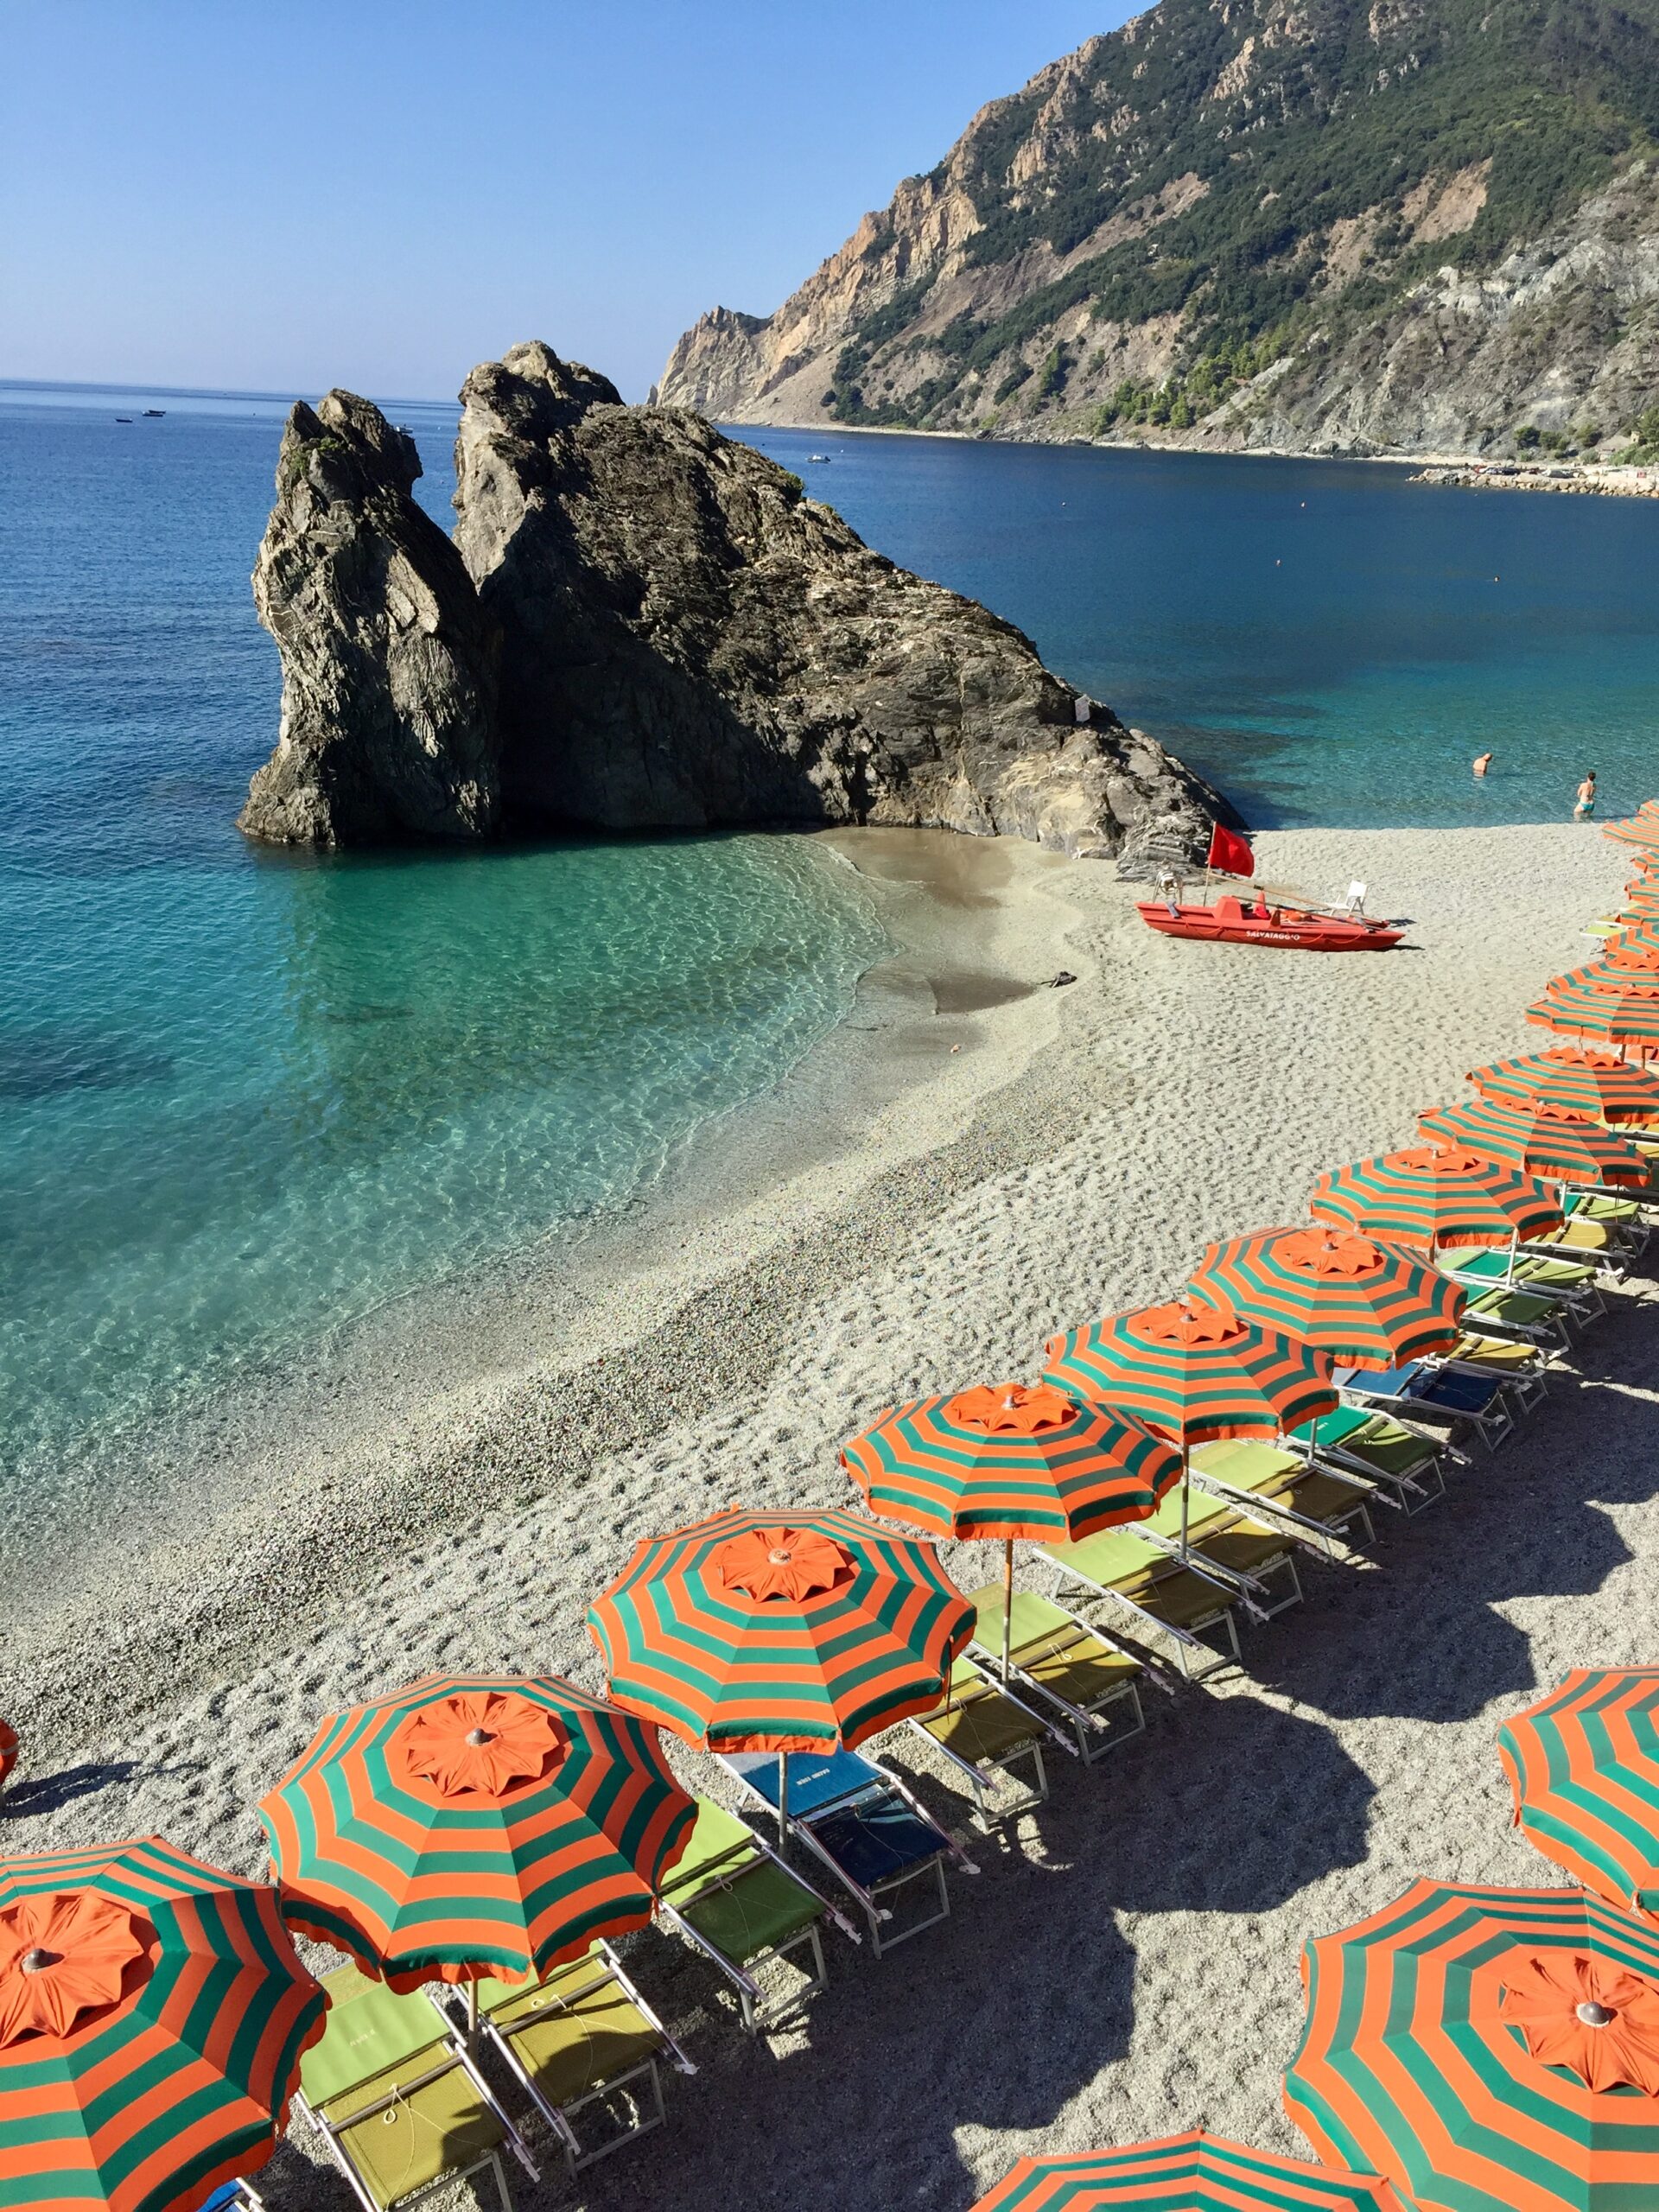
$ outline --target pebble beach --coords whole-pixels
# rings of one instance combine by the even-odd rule
[[[1033,1378],[1057,1330],[1180,1288],[1209,1240],[1300,1218],[1318,1171],[1411,1139],[1417,1113],[1464,1096],[1466,1069],[1547,1042],[1522,1016],[1549,976],[1590,957],[1584,924],[1614,899],[1628,869],[1592,824],[1268,833],[1255,839],[1259,874],[1325,892],[1364,878],[1372,912],[1410,917],[1398,952],[1351,960],[1174,943],[1147,932],[1109,868],[938,833],[846,831],[826,841],[868,879],[900,950],[864,982],[853,1017],[767,1099],[727,1119],[601,1249],[540,1252],[340,1348],[254,1415],[226,1408],[175,1480],[154,1473],[154,1510],[127,1540],[60,1560],[3,1633],[0,1706],[24,1738],[25,1764],[0,1810],[0,1851],[33,1851],[153,1832],[251,1877],[266,1866],[255,1805],[329,1711],[435,1669],[559,1673],[603,1688],[582,1613],[637,1539],[725,1505],[848,1506],[839,1443],[896,1399],[972,1382]],[[666,1934],[634,1939],[629,1966],[700,2067],[667,2082],[671,2125],[575,2178],[514,2183],[522,2207],[912,2205],[961,2212],[1023,2152],[1113,2143],[1201,2124],[1270,2148],[1301,2149],[1278,2098],[1302,2018],[1300,1945],[1390,1900],[1414,1877],[1543,1884],[1550,1870],[1510,1829],[1495,1726],[1572,1665],[1651,1662],[1659,1644],[1659,1596],[1637,1562],[1659,1550],[1653,1285],[1633,1281],[1573,1355],[1516,1440],[1458,1475],[1446,1503],[1387,1531],[1369,1557],[1311,1567],[1304,1605],[1245,1632],[1244,1664],[1149,1702],[1147,1732],[1090,1771],[1058,1759],[1050,1802],[995,1840],[969,1830],[965,1799],[912,1735],[880,1743],[977,1860],[947,1923],[880,1962],[831,1937],[830,1986],[787,2031],[750,2042],[713,1975]],[[259,2180],[272,2212],[351,2202],[314,2136],[296,2128]],[[963,1587],[990,1579],[989,1554],[961,1546],[944,1557]],[[671,1747],[690,1786],[709,1789],[710,1763]]]

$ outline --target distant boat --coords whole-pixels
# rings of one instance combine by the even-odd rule
[[[165,410],[155,409],[143,410],[144,419],[162,419],[165,414]]]
[[[135,418],[118,416],[113,419],[118,423],[130,424]]]
[[[828,454],[812,453],[806,457],[809,463],[827,463],[832,459]]]

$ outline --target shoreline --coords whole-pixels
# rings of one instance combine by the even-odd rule
[[[1079,864],[1014,841],[894,829],[816,832],[826,852],[859,874],[894,946],[860,979],[849,1012],[769,1090],[704,1123],[678,1147],[666,1170],[612,1212],[388,1301],[307,1345],[287,1377],[247,1376],[142,1431],[121,1431],[92,1458],[33,1537],[41,1573],[15,1605],[4,1640],[10,1718],[25,1717],[80,1673],[74,1653],[94,1650],[131,1559],[124,1526],[143,1519],[149,1568],[189,1622],[133,1620],[144,1655],[134,1671],[169,1688],[243,1644],[229,1624],[238,1605],[274,1618],[281,1591],[307,1590],[321,1604],[342,1543],[372,1563],[444,1527],[458,1504],[488,1510],[514,1493],[486,1458],[466,1496],[434,1512],[421,1471],[477,1440],[504,1399],[605,1368],[626,1344],[718,1302],[728,1281],[810,1230],[864,1184],[967,1123],[983,1090],[1007,1080],[1052,1032],[1059,992],[1026,1006],[1058,968],[1071,917],[1054,882]],[[77,1493],[111,1484],[119,1460],[121,1496],[101,1497],[92,1533]],[[917,1091],[927,1099],[919,1121],[906,1111]]]
[[[307,1356],[289,1384],[157,1432],[126,1471],[145,1535],[145,1599],[126,1601],[133,1556],[118,1509],[102,1541],[43,1557],[37,1606],[14,1610],[7,1641],[11,1717],[26,1722],[71,1694],[93,1728],[129,1718],[135,1678],[165,1695],[243,1662],[281,1624],[337,1610],[346,1555],[357,1591],[448,1531],[545,1505],[560,1484],[718,1403],[774,1364],[825,1276],[855,1280],[988,1179],[1049,1159],[1096,1114],[1123,1112],[1157,1071],[1130,1012],[1149,973],[1182,1000],[1189,971],[1144,943],[1129,887],[1105,870],[1011,841],[956,838],[943,831],[823,832],[842,859],[863,868],[900,949],[865,976],[852,1014],[771,1091],[704,1128],[666,1178],[595,1236],[567,1249],[556,1238],[355,1324]],[[1262,832],[1257,839],[1266,875],[1358,871],[1375,885],[1374,910],[1389,904],[1390,858],[1542,848],[1589,856],[1593,831],[1560,825],[1529,829]],[[1341,1004],[1344,974],[1371,996],[1351,964],[1317,957],[1287,978],[1266,956],[1236,979],[1270,1017],[1287,982]],[[1621,861],[1597,838],[1589,874],[1616,890]],[[1397,1116],[1370,1121],[1360,1145],[1396,1138]],[[1040,988],[1064,964],[1080,978],[1069,991]],[[1555,964],[1581,957],[1569,939]]]

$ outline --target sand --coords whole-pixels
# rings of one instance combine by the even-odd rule
[[[25,1729],[29,1767],[0,1811],[0,1847],[16,1852],[154,1830],[251,1875],[264,1864],[253,1804],[328,1708],[432,1668],[558,1671],[601,1687],[582,1611],[638,1535],[724,1503],[847,1503],[836,1446],[881,1406],[913,1391],[1033,1374],[1049,1332],[1100,1311],[1179,1287],[1207,1238],[1300,1217],[1313,1172],[1408,1136],[1416,1111],[1459,1095],[1468,1066],[1541,1041],[1520,1014],[1548,975],[1586,957],[1582,924],[1622,880],[1618,856],[1588,828],[1284,833],[1257,841],[1266,873],[1322,887],[1368,878],[1375,908],[1413,918],[1407,949],[1343,961],[1177,944],[1148,936],[1107,869],[912,835],[842,840],[847,856],[893,880],[909,950],[864,995],[849,1032],[705,1146],[696,1166],[588,1275],[521,1273],[468,1325],[455,1314],[425,1370],[410,1356],[295,1414],[284,1444],[229,1438],[216,1496],[179,1487],[164,1543],[118,1566],[94,1555],[12,1627],[0,1703]],[[1058,1758],[1051,1802],[997,1841],[975,1836],[951,1920],[880,1963],[833,1938],[830,1985],[797,2031],[753,2044],[738,2031],[716,1981],[667,1936],[637,1938],[630,1961],[702,2069],[668,2082],[672,2126],[577,2177],[517,2190],[521,2204],[964,2208],[1024,2150],[1109,2142],[1198,2123],[1294,2149],[1277,2094],[1300,2023],[1300,1944],[1392,1898],[1413,1875],[1538,1884],[1549,1870],[1511,1831],[1492,1745],[1496,1723],[1571,1664],[1651,1662],[1659,1648],[1659,1590],[1637,1563],[1659,1548],[1654,1425],[1659,1344],[1641,1284],[1619,1299],[1517,1441],[1457,1478],[1450,1501],[1385,1534],[1366,1562],[1312,1566],[1306,1605],[1245,1634],[1245,1665],[1171,1698],[1153,1695],[1148,1733],[1090,1772]],[[277,2209],[348,2202],[297,2134],[262,2184]],[[899,1736],[893,1757],[964,1835],[966,1804]],[[952,1571],[976,1582],[994,1562],[963,1548]],[[707,1763],[675,1752],[687,1779],[709,1786]]]

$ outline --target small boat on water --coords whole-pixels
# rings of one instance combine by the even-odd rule
[[[812,453],[806,457],[809,463],[829,463],[832,457],[826,454],[817,453]]]
[[[1164,899],[1136,903],[1146,925],[1160,933],[1197,941],[1257,944],[1315,951],[1384,950],[1399,944],[1405,934],[1404,926],[1364,917],[1279,905],[1259,894],[1247,898],[1225,893],[1209,904],[1177,904],[1173,914]]]
[[[153,408],[143,410],[143,416],[145,419],[161,419],[164,417],[166,410]]]

